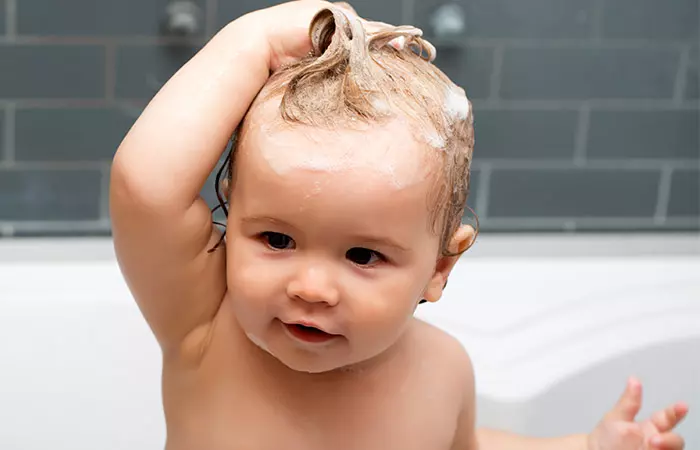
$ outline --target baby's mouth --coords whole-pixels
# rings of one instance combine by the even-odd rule
[[[336,338],[340,337],[340,335],[331,334],[312,326],[308,326],[300,324],[291,324],[283,323],[285,328],[291,336],[301,341],[308,343],[324,343]]]

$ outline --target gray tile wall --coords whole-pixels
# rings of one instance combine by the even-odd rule
[[[448,0],[358,0],[351,2],[362,15],[390,23],[417,23],[439,48],[436,64],[464,88],[474,103],[477,139],[470,205],[476,210],[484,231],[696,230],[700,228],[700,93],[698,31],[700,0],[452,0],[464,12],[464,32],[437,38],[432,15]],[[273,0],[196,0],[202,25],[191,38],[174,37],[164,32],[163,21],[168,0],[0,0],[0,235],[89,235],[109,233],[107,198],[109,167],[113,152],[150,97],[218,28],[246,12],[277,3]],[[213,203],[213,190],[209,184],[203,194]]]

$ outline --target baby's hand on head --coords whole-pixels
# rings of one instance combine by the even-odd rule
[[[662,410],[657,411],[650,418],[636,423],[635,418],[641,407],[642,397],[642,385],[637,379],[630,379],[624,392],[617,404],[605,416],[588,438],[588,450],[682,450],[685,446],[683,438],[672,431],[688,412],[688,406],[680,401]]]
[[[290,64],[308,55],[311,50],[311,40],[309,34],[309,27],[312,20],[319,11],[335,5],[327,1],[303,0],[284,3],[268,8],[252,12],[242,18],[251,21],[251,29],[264,32],[269,46],[269,62],[270,68],[273,72],[282,66]],[[335,7],[350,8],[341,4]]]
[[[367,40],[372,40],[375,46],[389,45],[397,50],[402,51],[411,40],[422,36],[422,30],[411,26],[398,27],[403,36],[396,37],[397,27],[382,22],[366,20],[358,16],[356,12],[349,4],[342,2],[331,3],[326,1],[302,0],[285,3],[250,13],[241,19],[248,21],[251,32],[265,32],[265,39],[269,45],[264,51],[268,51],[269,67],[273,72],[283,66],[291,64],[306,56],[314,53],[319,56],[318,48],[314,51],[310,34],[310,27],[320,11],[330,8],[336,12],[341,11],[346,18],[342,21],[347,24],[359,22]],[[436,53],[435,49],[428,41],[422,40],[423,51],[427,53],[427,58],[432,61]],[[334,20],[330,14],[320,20]],[[314,28],[318,31],[325,28],[321,26]]]

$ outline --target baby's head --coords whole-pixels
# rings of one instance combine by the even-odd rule
[[[472,111],[465,94],[431,63],[435,51],[414,28],[362,22],[349,11],[335,8],[318,13],[311,26],[313,55],[274,74],[255,100],[239,129],[236,145],[223,171],[229,203],[226,244],[229,293],[237,321],[250,339],[292,369],[309,372],[325,372],[378,358],[400,340],[420,299],[435,303],[440,297],[448,276],[459,255],[473,243],[475,229],[460,223],[469,189],[469,171],[473,146]]]

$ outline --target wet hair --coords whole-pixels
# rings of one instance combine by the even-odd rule
[[[361,124],[379,124],[400,117],[408,121],[416,139],[432,152],[442,171],[434,177],[435,185],[427,199],[433,231],[440,234],[440,251],[443,256],[456,256],[470,247],[453,254],[448,248],[451,238],[461,224],[470,188],[470,169],[474,144],[472,105],[463,91],[432,63],[437,51],[423,36],[420,29],[410,26],[398,26],[360,20],[348,4],[337,3],[319,12],[312,20],[309,31],[313,49],[308,56],[290,65],[281,68],[272,75],[251,106],[248,113],[263,102],[280,97],[279,123],[302,124],[329,129],[355,127]],[[227,215],[226,199],[232,186],[233,169],[239,137],[246,132],[246,117],[235,132],[232,146],[216,176],[216,191],[220,209]],[[478,216],[469,208],[475,219],[478,233]]]

